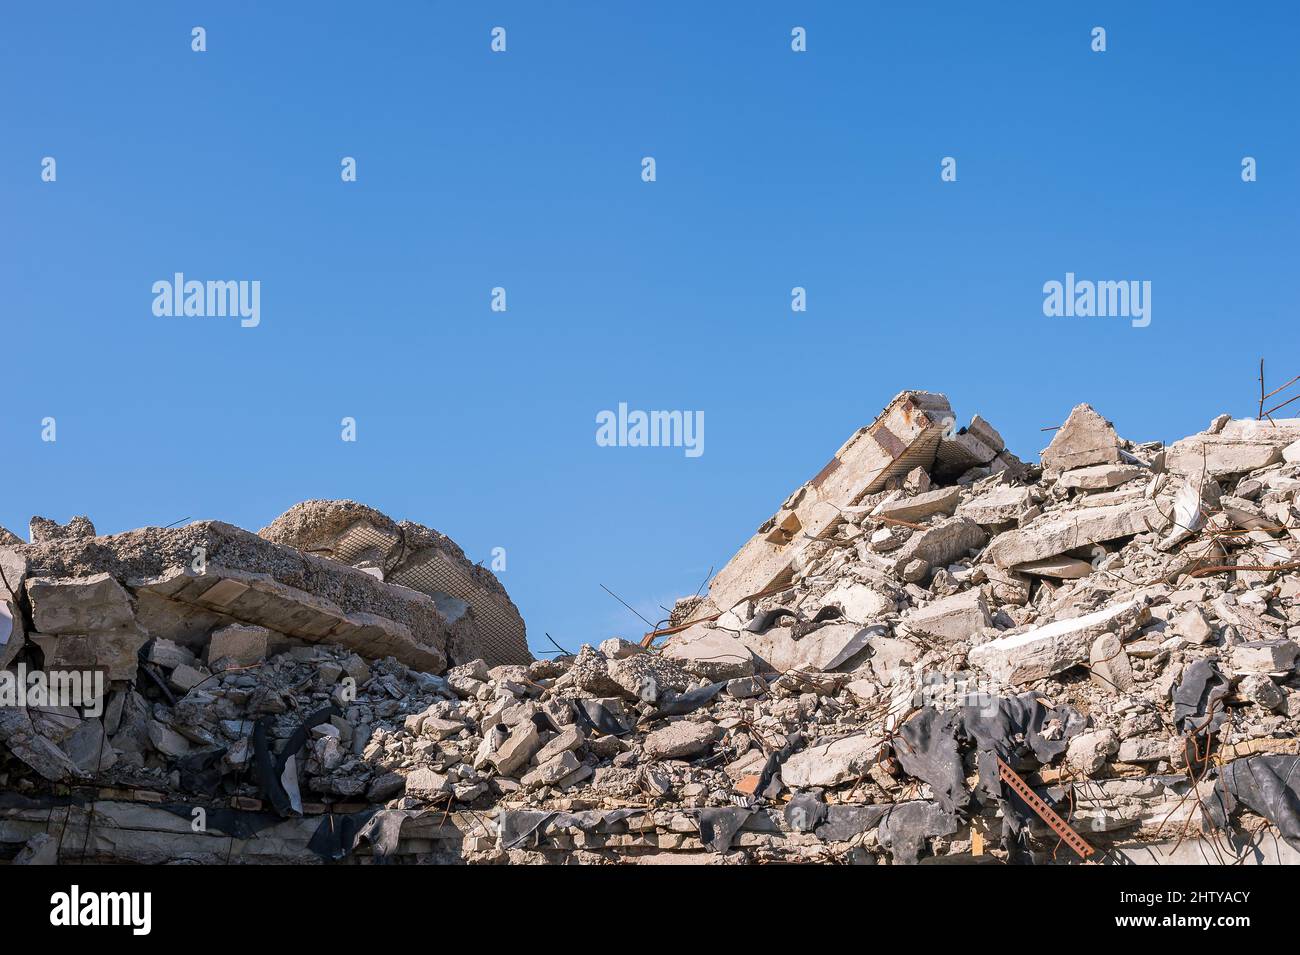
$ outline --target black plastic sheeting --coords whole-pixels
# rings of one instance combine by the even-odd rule
[[[1033,813],[1016,794],[1004,791],[997,762],[999,757],[1015,770],[1027,761],[1041,765],[1048,764],[1064,752],[1071,737],[1086,729],[1087,719],[1071,706],[1046,707],[1036,693],[1031,692],[987,702],[991,705],[969,705],[942,712],[927,705],[904,724],[894,742],[894,751],[905,772],[929,784],[940,809],[948,813],[967,809],[973,796],[999,804],[1003,814],[1005,835],[1017,836]],[[976,795],[967,791],[961,750],[972,743],[976,749],[979,783]],[[1043,732],[1050,723],[1053,727],[1052,739]]]
[[[535,847],[539,844],[541,835],[548,826],[554,829],[578,829],[608,834],[625,829],[624,822],[631,816],[642,814],[647,810],[636,808],[607,811],[590,811],[578,813],[525,810],[502,810],[497,819],[501,847],[506,850],[522,847]],[[740,807],[701,808],[693,813],[701,840],[715,852],[724,853],[728,851],[736,835],[754,811]]]
[[[956,813],[946,810],[936,802],[926,801],[913,801],[891,805],[883,814],[878,829],[879,843],[890,850],[895,864],[910,865],[917,864],[929,838],[954,833],[959,829],[960,821]]]
[[[779,774],[784,761],[804,746],[804,739],[801,733],[795,732],[787,736],[783,746],[770,754],[765,764],[754,793],[758,798],[773,799],[778,797],[783,787]]]
[[[1277,828],[1282,838],[1294,848],[1300,850],[1300,756],[1277,754],[1258,754],[1234,760],[1221,769],[1213,791],[1204,806],[1204,828],[1226,829],[1233,814],[1242,806],[1267,819]]]
[[[656,707],[655,718],[687,715],[712,701],[726,686],[721,682],[680,693],[667,689],[660,697]]]
[[[235,791],[233,783],[225,784],[226,771],[221,762],[228,748],[222,747],[190,754],[180,758],[176,765],[180,775],[180,787],[190,793],[213,796],[223,791],[228,793]]]
[[[283,822],[282,818],[272,812],[241,810],[226,808],[204,808],[204,817],[208,829],[213,829],[238,839],[248,839],[256,836],[259,832]],[[196,807],[187,804],[173,803],[166,803],[155,807],[191,822],[195,819],[194,812]]]
[[[746,821],[752,815],[753,810],[737,807],[725,807],[721,808],[704,808],[697,810],[696,823],[702,842],[717,853],[724,854],[729,850],[733,840]]]
[[[1194,779],[1200,779],[1209,767],[1211,739],[1221,726],[1227,715],[1225,704],[1230,688],[1229,682],[1212,661],[1199,659],[1186,666],[1181,679],[1171,692],[1173,703],[1172,715],[1176,726],[1184,735],[1184,753],[1189,775]]]
[[[553,811],[515,810],[502,810],[496,818],[501,847],[508,850],[520,847],[527,843],[530,848],[538,844],[541,831],[549,824],[557,828],[609,833],[630,817],[647,812],[640,808],[630,808],[605,812],[595,811],[568,813]]]
[[[785,805],[784,816],[787,824],[793,831],[805,833],[813,832],[827,819],[828,807],[817,792],[798,793]]]
[[[367,810],[353,814],[328,814],[321,821],[308,843],[307,848],[325,861],[337,861],[347,856],[355,849],[360,831],[377,814],[378,810]],[[376,859],[381,862],[380,853],[376,849]],[[400,819],[395,829],[400,832]]]
[[[1199,659],[1185,666],[1180,681],[1172,691],[1173,708],[1172,715],[1176,726],[1184,733],[1217,732],[1227,715],[1224,703],[1229,691],[1229,682],[1211,660]]]
[[[760,634],[766,633],[770,629],[780,620],[788,616],[799,620],[798,615],[792,610],[782,607],[778,607],[756,615],[744,628],[745,631]]]
[[[256,723],[254,729],[254,764],[260,786],[277,813],[282,816],[289,816],[293,812],[291,799],[281,780],[285,766],[305,745],[312,728],[342,714],[336,705],[331,705],[311,714],[294,732],[278,755],[272,754],[268,741],[268,729],[271,721],[268,716]]]
[[[595,700],[581,699],[573,701],[575,720],[584,728],[599,735],[611,735],[616,737],[626,735],[632,731],[632,727],[623,725],[604,705]]]
[[[797,793],[784,808],[784,817],[787,824],[794,832],[812,833],[825,842],[847,842],[868,831],[878,828],[878,839],[881,845],[890,850],[895,864],[917,864],[929,838],[955,833],[961,824],[958,815],[930,801],[913,801],[895,804],[865,805],[826,805],[819,791]]]

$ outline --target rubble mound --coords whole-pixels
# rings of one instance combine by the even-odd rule
[[[103,538],[42,528],[45,543],[0,545],[0,659],[10,667],[55,671],[91,662],[109,674],[102,699],[82,705],[0,705],[0,857],[20,862],[633,863],[1127,863],[1300,861],[1300,419],[1253,422],[1216,418],[1206,431],[1170,445],[1127,441],[1091,406],[1077,406],[1034,465],[1017,459],[983,418],[959,429],[944,396],[906,391],[781,505],[712,581],[707,594],[678,602],[668,627],[633,642],[616,637],[546,660],[488,658],[514,604],[443,536],[351,502],[305,502],[256,536],[215,522]],[[460,593],[436,588],[449,565],[468,582]]]

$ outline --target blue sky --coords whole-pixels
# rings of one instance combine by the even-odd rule
[[[302,498],[350,497],[451,534],[476,561],[506,547],[504,582],[525,616],[534,648],[638,635],[647,628],[599,588],[608,585],[653,620],[718,565],[900,389],[946,391],[962,423],[980,412],[1027,458],[1078,401],[1089,401],[1134,439],[1174,439],[1202,428],[1216,413],[1254,414],[1260,356],[1277,384],[1300,371],[1295,285],[1300,17],[1293,4],[1188,4],[474,3],[129,3],[7,4],[0,16],[0,279],[3,292],[0,523],[24,535],[29,516],[89,514],[101,532],[210,517],[257,529]],[[153,316],[151,284],[180,270],[190,278],[260,280],[261,322]],[[704,411],[706,452],[596,446],[595,415],[618,406]],[[1152,282],[1152,322],[1043,316],[1043,284],[1065,276]],[[808,312],[791,313],[791,287],[807,288]],[[790,51],[791,27],[807,28],[808,52]],[[357,158],[358,182],[340,181],[341,157]],[[1241,182],[1242,156],[1258,159],[1258,182]],[[507,288],[508,312],[489,310],[492,287]],[[958,159],[958,181],[940,182],[942,157]],[[207,28],[207,53],[190,51],[193,26]],[[492,27],[507,28],[507,52],[489,50]],[[1107,52],[1091,52],[1090,30],[1107,28]],[[641,181],[641,157],[656,157],[657,182]],[[342,417],[357,419],[357,442],[340,441]],[[40,181],[44,156],[57,159],[57,182]],[[57,441],[40,440],[44,417],[57,419]]]

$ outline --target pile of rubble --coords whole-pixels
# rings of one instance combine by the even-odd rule
[[[0,860],[51,861],[612,863],[697,862],[1181,862],[1300,861],[1300,424],[1300,420],[1215,420],[1206,431],[1168,446],[1127,442],[1089,405],[1077,406],[1034,465],[1018,460],[983,418],[959,430],[944,396],[907,391],[857,434],[747,542],[701,595],[677,602],[671,626],[634,642],[616,638],[546,661],[529,656],[519,615],[496,579],[440,534],[350,502],[306,502],[255,535],[212,521],[100,538],[83,518],[64,527],[35,518],[30,545],[0,532],[0,665],[34,676],[90,668],[105,675],[103,695],[76,706],[0,699]]]

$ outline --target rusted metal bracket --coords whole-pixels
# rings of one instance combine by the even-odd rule
[[[1004,760],[997,756],[1000,778],[1009,785],[1024,802],[1077,854],[1085,861],[1096,851],[1043,800],[1030,787]]]

